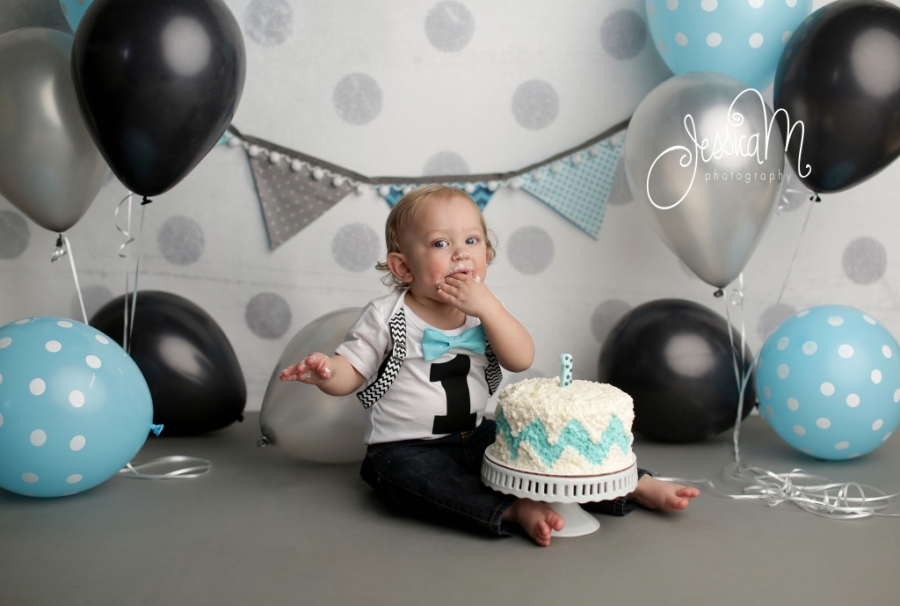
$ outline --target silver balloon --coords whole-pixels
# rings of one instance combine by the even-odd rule
[[[323,463],[345,463],[362,461],[365,452],[364,437],[364,410],[355,394],[339,397],[329,396],[314,386],[297,382],[281,382],[279,378],[282,369],[294,364],[310,353],[321,352],[330,355],[343,340],[348,330],[360,315],[362,308],[349,308],[330,313],[315,320],[302,329],[288,344],[271,375],[260,413],[260,425],[264,442],[302,460]]]
[[[78,222],[90,206],[104,182],[108,168],[84,124],[76,98],[70,67],[73,36],[56,30],[35,27],[13,30],[0,35],[0,193],[41,227],[57,232],[64,232]]]
[[[782,187],[788,178],[784,170],[784,144],[773,114],[759,93],[730,76],[709,72],[694,72],[673,77],[659,85],[642,100],[632,116],[626,137],[625,152],[626,175],[633,195],[649,213],[654,228],[668,247],[703,281],[721,288],[732,282],[743,270],[778,204]]]

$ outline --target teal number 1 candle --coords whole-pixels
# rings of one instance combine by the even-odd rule
[[[572,379],[573,356],[570,354],[562,354],[559,356],[560,368],[560,387],[568,387],[572,384],[573,378]]]

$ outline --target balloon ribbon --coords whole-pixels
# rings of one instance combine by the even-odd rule
[[[74,257],[70,242],[64,233],[59,233],[56,244],[56,249],[51,257],[51,263],[56,261],[64,256],[68,256],[72,272],[76,290],[84,323],[88,325],[88,320],[86,310],[75,264]]]
[[[726,313],[739,389],[737,411],[733,434],[734,462],[726,467],[723,474],[729,480],[746,484],[742,494],[731,494],[720,492],[711,480],[657,476],[660,480],[707,486],[719,497],[741,500],[753,499],[762,500],[773,507],[785,502],[791,503],[809,513],[833,520],[852,520],[873,517],[900,517],[899,513],[883,513],[893,505],[893,499],[900,497],[900,493],[888,494],[874,487],[855,482],[839,483],[828,482],[826,478],[810,474],[801,469],[795,469],[787,473],[777,473],[758,467],[745,467],[741,462],[739,441],[744,401],[747,385],[760,358],[758,351],[749,367],[743,372],[743,350],[745,331],[742,317],[740,363],[734,348],[734,341],[729,309],[730,301],[726,301]],[[739,285],[734,291],[735,297],[734,302],[743,305],[743,281],[741,273]],[[815,484],[813,480],[826,480]]]
[[[200,477],[208,473],[212,467],[212,463],[208,460],[202,458],[179,455],[173,455],[154,459],[144,463],[137,464],[129,463],[116,474],[122,477],[156,480],[163,479],[188,479]],[[148,473],[151,470],[170,467],[174,465],[186,465],[160,473]]]

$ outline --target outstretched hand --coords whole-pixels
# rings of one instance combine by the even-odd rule
[[[279,377],[281,381],[296,381],[316,385],[331,378],[333,371],[333,367],[328,356],[320,353],[313,353],[308,356],[297,364],[284,369]]]

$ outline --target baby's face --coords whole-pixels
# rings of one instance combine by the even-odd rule
[[[484,281],[487,265],[487,247],[483,230],[480,212],[469,200],[460,195],[444,199],[429,201],[419,210],[412,225],[408,229],[402,240],[402,252],[413,274],[412,286],[423,293],[427,288],[435,292],[437,285],[451,275],[467,274],[477,281]]]

